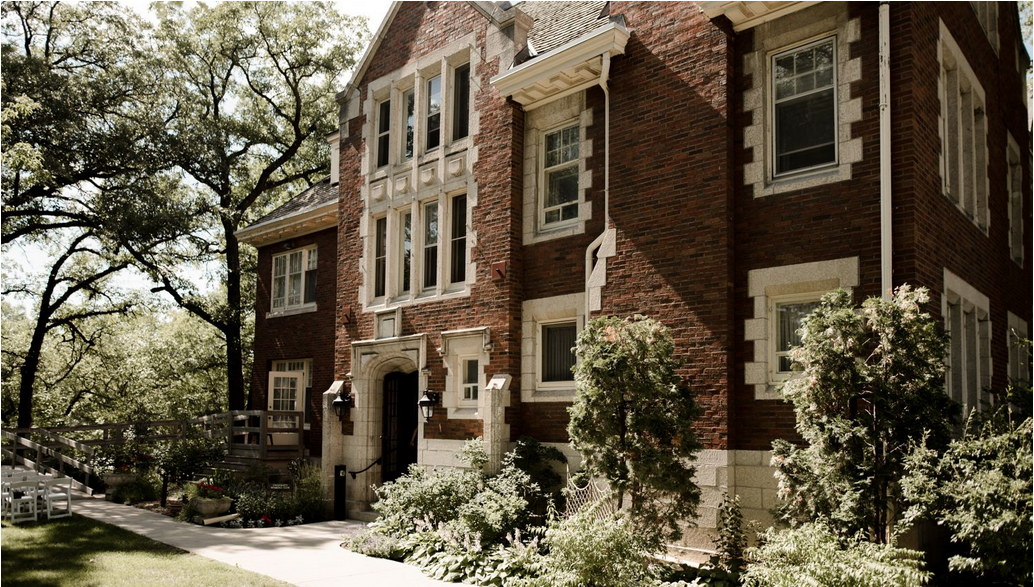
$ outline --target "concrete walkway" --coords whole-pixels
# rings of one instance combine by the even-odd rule
[[[427,578],[417,567],[389,560],[373,558],[351,552],[340,547],[344,537],[361,531],[363,523],[354,521],[334,521],[278,528],[230,529],[207,527],[176,521],[166,516],[133,507],[84,496],[74,500],[73,513],[108,523],[160,542],[203,556],[296,585],[316,587],[345,586],[368,587],[444,586],[457,587],[457,583],[445,583]]]

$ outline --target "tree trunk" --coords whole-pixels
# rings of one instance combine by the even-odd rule
[[[38,317],[30,344],[20,371],[19,403],[18,410],[18,428],[31,428],[33,423],[33,406],[34,386],[39,367],[42,347],[46,333],[46,322],[48,318],[42,315]]]
[[[244,392],[242,342],[241,278],[239,244],[234,234],[235,226],[232,220],[224,217],[222,221],[226,243],[227,281],[227,299],[228,313],[224,334],[226,338],[228,401],[230,411],[246,409],[247,399]]]

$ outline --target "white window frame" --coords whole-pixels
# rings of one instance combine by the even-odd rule
[[[942,314],[946,330],[950,338],[945,377],[945,389],[948,396],[962,404],[964,419],[973,410],[981,410],[981,400],[989,399],[984,389],[991,386],[993,371],[993,363],[990,353],[992,341],[993,326],[990,320],[989,299],[957,275],[945,268],[944,273],[944,291],[942,295]],[[974,337],[975,349],[965,335],[967,331],[966,318],[968,314],[973,314],[976,330]],[[962,314],[960,320],[962,332],[958,332],[951,324],[952,307],[957,307]],[[960,345],[959,350],[960,365],[955,365],[952,360],[956,344]],[[953,379],[960,371],[961,388],[956,389]],[[969,383],[971,379],[976,381],[976,389],[970,389]],[[977,373],[970,373],[971,363]]]
[[[431,153],[442,148],[444,144],[443,137],[443,124],[445,120],[445,113],[446,105],[443,99],[445,87],[442,75],[440,74],[430,76],[423,81],[425,92],[423,108],[421,113],[423,117],[424,127],[424,153]],[[438,117],[438,144],[433,147],[428,147],[428,141],[432,136],[430,125],[432,115],[431,110],[431,85],[436,79],[438,83],[438,95],[439,109],[437,113]]]
[[[388,262],[390,258],[391,238],[391,229],[389,215],[382,215],[372,218],[373,230],[371,234],[371,267],[371,279],[370,294],[374,300],[381,300],[386,299],[388,295],[389,277],[389,269]],[[383,286],[383,290],[379,295],[377,292],[378,285],[377,281],[377,265],[379,259],[383,259],[384,265],[383,277],[384,281]],[[384,223],[384,255],[378,255],[378,225],[382,220]]]
[[[299,410],[298,404],[306,400],[306,374],[302,371],[279,371],[271,370],[268,375],[267,398],[267,409],[276,411],[275,382],[278,378],[294,379],[297,386],[297,393],[293,401],[295,409],[286,411],[302,412],[303,429],[309,429],[304,420],[304,406]],[[291,433],[276,433],[275,429],[293,425],[288,416],[268,416],[270,433],[275,439],[273,444],[278,444],[277,439],[281,440],[280,444],[293,444],[299,441],[298,435]]]
[[[839,92],[839,71],[837,35],[832,33],[771,52],[767,60],[768,99],[769,117],[771,124],[771,131],[769,135],[769,167],[772,171],[773,181],[804,176],[825,172],[832,168],[838,167],[840,163]],[[776,146],[778,142],[775,113],[777,104],[776,93],[775,60],[788,54],[794,54],[830,42],[833,49],[833,79],[832,83],[833,97],[834,157],[832,161],[808,167],[780,173],[776,172],[778,156]],[[800,97],[795,94],[790,100]]]
[[[542,231],[549,231],[565,228],[580,222],[581,189],[580,180],[583,158],[581,144],[581,137],[582,131],[579,119],[575,118],[541,132],[539,148],[539,161],[541,161],[539,172],[538,225]],[[548,185],[547,177],[551,173],[574,167],[578,184],[576,200],[547,209]],[[573,128],[579,137],[576,142],[579,152],[576,158],[550,167],[546,167],[546,147],[547,139],[550,135],[563,132]],[[562,210],[565,206],[574,206],[578,213],[572,218],[547,224],[545,219],[548,211],[552,209]]]
[[[269,316],[306,311],[314,311],[317,307],[317,301],[305,302],[306,274],[310,271],[316,271],[316,287],[319,287],[318,256],[318,245],[309,245],[273,255],[271,259],[270,304]],[[299,302],[295,304],[289,304],[290,297],[290,256],[301,253],[301,291],[299,295]],[[283,259],[284,267],[284,287],[283,306],[276,307],[277,259]],[[316,267],[310,270],[308,267],[312,256],[316,256]]]
[[[300,400],[302,404],[300,411],[308,415],[306,408],[311,400],[313,373],[312,371],[313,359],[279,359],[273,361],[271,372],[281,373],[288,372],[300,372],[303,374],[302,383],[303,396]],[[304,428],[309,431],[311,422],[307,418],[304,422]]]
[[[546,349],[546,341],[545,332],[546,328],[564,325],[571,325],[575,327],[575,333],[576,339],[581,331],[577,317],[563,319],[543,320],[536,322],[536,354],[535,359],[536,363],[536,385],[539,389],[552,390],[569,390],[575,387],[574,373],[569,380],[557,381],[545,381],[542,367]],[[575,357],[575,367],[579,363]]]
[[[544,340],[543,335],[543,326],[574,322],[576,329],[576,337],[582,333],[586,320],[585,293],[578,293],[523,301],[521,309],[521,395],[521,402],[571,402],[575,395],[575,381],[542,382],[542,365]]]
[[[442,240],[443,212],[441,202],[439,198],[420,202],[420,257],[418,282],[420,287],[416,290],[422,294],[435,294],[441,289],[443,280],[442,269],[442,261],[443,251]],[[435,243],[429,245],[427,235],[427,212],[429,208],[433,208],[436,214],[437,230]],[[436,262],[433,272],[428,272],[426,261],[426,255],[429,250],[434,250]],[[435,284],[427,285],[427,276],[432,273],[435,278]]]
[[[374,152],[373,159],[375,168],[383,168],[392,164],[391,131],[395,127],[393,119],[395,109],[390,96],[388,98],[375,102],[376,114],[375,129],[375,141],[373,145]],[[387,130],[381,131],[380,126],[383,121],[382,114],[382,108],[384,104],[388,104]],[[378,165],[381,155],[381,139],[387,135],[387,143],[384,150],[386,162],[382,165]]]
[[[478,355],[466,355],[458,357],[458,364],[460,367],[459,377],[457,377],[459,388],[457,391],[458,404],[462,406],[476,406],[478,403],[482,386],[482,370]],[[469,362],[473,362],[476,366],[476,371],[477,375],[475,381],[467,381],[467,368]]]
[[[1009,252],[1011,259],[1022,268],[1024,266],[1026,242],[1024,236],[1023,187],[1023,168],[1021,150],[1011,133],[1007,133],[1007,152],[1006,163],[1007,171],[1006,178],[1008,198],[1008,216]]]
[[[940,39],[938,45],[938,93],[940,104],[939,130],[941,138],[940,172],[942,180],[942,193],[984,234],[990,236],[989,187],[988,124],[986,110],[986,95],[980,82],[959,46],[942,20],[940,24]]]
[[[1030,333],[1028,323],[1010,311],[1007,315],[1007,322],[1008,328],[1007,337],[1008,377],[1010,381],[1024,381],[1029,383],[1031,379],[1031,350],[1029,346],[1019,344],[1021,340],[1030,340]]]
[[[487,328],[473,328],[453,331],[442,331],[441,336],[442,345],[439,349],[446,370],[445,391],[441,403],[447,410],[448,419],[479,419],[486,405],[485,387],[487,383],[485,372],[490,360],[489,344],[490,334]],[[476,360],[478,364],[477,379],[478,397],[474,400],[464,399],[465,375],[465,361]]]
[[[398,244],[397,257],[397,270],[398,274],[397,291],[398,296],[409,296],[412,292],[415,272],[414,251],[415,240],[414,221],[415,217],[411,208],[398,209],[398,229],[397,240]],[[409,247],[408,252],[406,248],[405,219],[409,215],[409,237],[408,241]],[[409,275],[407,280],[405,269],[407,259],[409,263]]]
[[[783,356],[789,357],[789,351],[779,351],[779,330],[778,307],[785,305],[792,305],[808,303],[817,303],[827,291],[813,291],[811,292],[769,297],[768,323],[770,328],[769,337],[769,380],[771,384],[778,384],[794,377],[795,373],[791,371],[779,371],[779,359]]]

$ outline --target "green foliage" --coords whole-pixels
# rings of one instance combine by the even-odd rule
[[[144,475],[132,482],[118,487],[114,491],[112,499],[115,503],[132,504],[147,501],[152,501],[158,499],[160,488],[157,486],[153,477]]]
[[[694,518],[700,490],[693,481],[695,467],[690,463],[701,446],[692,427],[700,411],[677,371],[681,365],[674,355],[675,345],[669,331],[658,322],[639,315],[625,319],[609,317],[593,319],[579,336],[576,349],[579,361],[575,371],[577,390],[568,431],[574,446],[585,456],[585,466],[590,473],[607,478],[620,506],[624,508],[626,495],[630,498],[629,519],[641,535],[648,536],[656,546],[663,539],[676,540],[681,534],[680,525]]]
[[[904,471],[903,459],[910,443],[926,434],[932,447],[945,446],[958,408],[943,391],[946,338],[941,328],[922,308],[930,300],[925,289],[912,290],[902,285],[891,300],[869,298],[857,312],[847,291],[840,290],[827,294],[812,315],[804,320],[801,330],[802,345],[790,353],[799,374],[781,386],[780,391],[794,406],[797,430],[808,445],[802,448],[781,440],[773,442],[773,464],[777,469],[782,517],[792,523],[823,521],[844,537],[864,530],[875,542],[888,542],[887,530],[904,506],[898,482]]]
[[[749,563],[742,576],[744,585],[770,587],[796,587],[802,585],[817,585],[833,587],[911,587],[928,583],[931,574],[923,570],[922,553],[866,541],[860,537],[843,538],[822,523],[807,523],[793,529],[777,530],[771,528],[764,534],[761,546],[747,550]]]
[[[586,507],[568,519],[554,519],[546,533],[545,543],[548,548],[548,559],[543,563],[540,576],[514,581],[514,585],[525,587],[636,587],[656,581],[654,570],[650,568],[650,540],[635,529],[626,511],[615,514],[602,514],[594,507]]]
[[[523,436],[518,438],[512,453],[512,462],[514,466],[528,474],[532,482],[539,486],[542,492],[542,498],[532,501],[531,508],[536,515],[545,515],[550,501],[559,509],[563,509],[563,498],[564,479],[553,467],[567,464],[567,458],[560,450],[552,446],[546,446],[531,437]]]
[[[1030,584],[1032,580],[1030,558],[1034,545],[1032,534],[1034,503],[1031,492],[1034,481],[1034,453],[1032,449],[1034,420],[1010,421],[1008,403],[999,403],[975,430],[952,442],[943,455],[919,442],[913,449],[906,463],[908,474],[901,482],[905,495],[912,505],[904,517],[909,521],[925,517],[932,518],[951,532],[951,540],[961,545],[967,552],[949,558],[949,569],[968,578],[977,578],[984,582],[1008,584]],[[1009,395],[1015,398],[1025,397],[1025,409],[1030,407],[1030,388],[1013,388]]]
[[[351,551],[368,556],[399,561],[403,561],[407,553],[406,549],[401,545],[399,539],[376,530],[367,529],[356,535],[345,539],[344,546]]]
[[[309,462],[303,462],[292,470],[292,496],[295,514],[302,517],[306,522],[312,522],[322,520],[324,516],[324,493],[321,468]]]
[[[741,512],[738,494],[731,499],[725,494],[717,512],[717,535],[714,541],[716,552],[709,560],[709,564],[712,568],[733,573],[739,572],[744,566],[744,554],[748,544],[744,520]]]
[[[375,489],[379,500],[372,507],[381,514],[374,526],[387,535],[401,537],[411,532],[419,520],[444,521],[458,519],[460,507],[473,499],[478,492],[482,479],[479,473],[467,470],[460,471],[449,469],[426,469],[412,465],[407,474],[401,476],[393,482],[385,483]]]

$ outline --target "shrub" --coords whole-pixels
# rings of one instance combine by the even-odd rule
[[[710,558],[708,565],[715,569],[735,573],[740,571],[744,564],[744,554],[747,547],[747,538],[739,502],[739,495],[734,496],[731,500],[727,494],[725,494],[717,512],[717,535],[713,542],[717,552]],[[751,523],[756,525],[756,521]]]
[[[749,562],[742,577],[745,586],[796,587],[800,585],[816,585],[846,587],[908,587],[927,584],[931,574],[923,570],[922,553],[883,544],[872,543],[860,538],[842,538],[821,523],[806,523],[797,528],[778,531],[771,528],[762,536],[762,546],[749,549],[747,554]]]
[[[381,516],[374,524],[383,534],[400,537],[410,534],[419,520],[444,521],[458,519],[460,507],[471,500],[477,493],[482,479],[479,473],[472,471],[444,470],[428,470],[412,465],[408,473],[375,489],[379,500],[372,506]]]
[[[624,513],[601,514],[596,507],[589,506],[565,520],[554,519],[546,533],[545,543],[549,550],[547,559],[541,566],[542,573],[537,577],[514,580],[513,584],[523,587],[635,587],[656,581],[654,570],[650,568],[649,539],[635,531]]]
[[[576,350],[578,358],[575,374],[577,394],[569,411],[571,416],[568,432],[573,444],[585,457],[585,466],[591,474],[607,478],[619,508],[627,506],[638,533],[649,538],[656,547],[664,540],[677,540],[681,534],[681,523],[694,518],[700,493],[694,479],[693,457],[701,446],[692,427],[700,412],[692,394],[678,373],[682,363],[675,356],[675,343],[668,329],[656,321],[638,315],[627,319],[611,317],[593,319],[578,337]]]
[[[904,472],[904,457],[910,444],[929,433],[933,447],[945,447],[958,406],[943,392],[946,339],[941,325],[922,309],[930,300],[925,289],[912,290],[901,285],[890,300],[869,297],[857,312],[849,293],[841,289],[824,295],[820,305],[802,324],[800,346],[791,351],[794,367],[802,373],[781,385],[780,392],[793,404],[797,429],[807,446],[799,447],[782,439],[773,442],[772,464],[776,466],[780,495],[786,501],[778,508],[785,520],[795,524],[821,520],[845,538],[865,530],[873,541],[887,543],[891,538],[886,531],[905,508],[898,483]]]
[[[902,482],[905,495],[913,504],[905,516],[909,521],[928,515],[951,532],[951,540],[965,548],[967,552],[951,557],[948,562],[951,571],[979,578],[983,581],[1031,585],[1032,577],[1030,558],[1034,542],[1031,530],[1034,505],[1031,488],[1034,478],[1034,454],[1032,448],[1034,421],[1029,417],[1020,423],[1012,419],[1008,401],[1003,401],[984,415],[979,430],[951,443],[942,456],[923,445],[915,446],[907,461],[908,474]],[[1013,388],[1007,397],[1020,395],[1021,411],[1030,409],[1030,388]]]
[[[542,445],[539,441],[525,436],[518,438],[512,454],[512,465],[528,474],[532,482],[536,484],[541,490],[541,497],[532,501],[529,506],[535,514],[545,516],[550,500],[561,511],[564,506],[564,498],[563,494],[564,478],[554,470],[554,465],[566,465],[568,461],[564,453],[554,447]]]
[[[321,469],[310,462],[303,462],[291,470],[293,481],[293,490],[292,497],[294,504],[294,514],[300,516],[307,522],[312,522],[322,520],[324,516],[324,493]]]
[[[362,532],[345,540],[345,547],[354,552],[368,556],[399,561],[404,561],[406,550],[397,538],[367,528]]]
[[[117,487],[113,494],[113,501],[117,503],[132,504],[147,501],[152,501],[157,499],[159,495],[159,488],[157,487],[153,478],[147,476],[143,476],[130,483]]]

